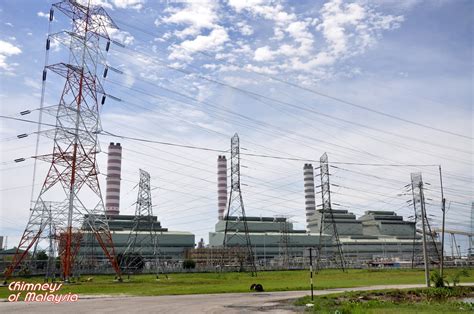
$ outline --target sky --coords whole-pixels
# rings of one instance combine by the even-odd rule
[[[327,151],[329,157],[334,208],[349,210],[359,216],[368,210],[392,210],[410,220],[414,210],[407,202],[412,196],[405,190],[412,172],[422,172],[427,185],[428,213],[434,227],[439,227],[441,214],[438,164],[442,166],[444,191],[447,202],[447,229],[469,230],[471,222],[470,204],[473,200],[473,112],[473,1],[374,0],[284,1],[241,0],[209,1],[93,0],[91,4],[103,6],[119,29],[107,28],[113,43],[105,61],[98,65],[99,76],[106,64],[114,69],[102,83],[109,97],[101,109],[102,130],[122,136],[223,150],[229,159],[230,139],[235,132],[239,134],[242,153],[302,159],[298,161],[241,155],[242,190],[246,213],[251,216],[288,216],[298,229],[304,228],[303,164],[310,161],[317,168],[320,155]],[[109,142],[121,142],[123,150],[121,214],[134,214],[139,167],[151,173],[154,210],[163,226],[171,230],[189,231],[206,242],[217,220],[217,152],[147,143],[99,134],[102,151],[98,156],[101,189],[105,192],[106,149]],[[71,29],[70,21],[56,9],[52,23],[48,19],[52,1],[1,1],[0,8],[0,93],[1,115],[38,121],[42,90],[43,66],[68,61],[68,34],[58,32]],[[16,246],[28,219],[31,198],[35,201],[49,165],[39,161],[33,182],[34,156],[52,152],[52,140],[46,131],[39,139],[38,153],[35,148],[37,125],[3,118],[0,125],[0,235],[8,236],[8,247]],[[43,122],[54,123],[54,107],[61,95],[65,80],[50,71],[45,84],[44,103]],[[434,165],[428,166],[373,166],[361,164]],[[45,43],[50,33],[51,48],[46,58]],[[459,238],[463,251],[467,248],[465,239]],[[31,115],[19,116],[23,110],[32,110]],[[25,158],[25,162],[15,163],[16,158]],[[19,140],[18,134],[29,134]]]

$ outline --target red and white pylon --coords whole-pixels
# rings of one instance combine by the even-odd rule
[[[59,102],[56,115],[56,127],[54,131],[54,146],[51,154],[39,156],[35,158],[51,163],[38,197],[30,211],[30,217],[11,264],[5,271],[5,278],[10,277],[15,270],[35,249],[38,242],[42,239],[48,226],[54,225],[55,234],[47,236],[56,242],[61,263],[62,278],[67,281],[73,274],[74,261],[80,249],[83,232],[92,232],[103,250],[104,255],[110,262],[120,279],[121,274],[116,257],[99,184],[96,157],[99,150],[97,135],[100,131],[99,104],[99,94],[106,96],[97,75],[98,66],[105,64],[102,49],[108,50],[111,42],[106,30],[116,26],[102,7],[81,4],[73,0],[67,0],[52,5],[50,21],[55,10],[59,10],[72,21],[72,30],[66,33],[70,35],[69,48],[69,63],[59,63],[46,66],[43,77],[45,81],[47,72],[52,72],[65,78],[65,84]],[[54,201],[57,205],[52,208],[49,204]],[[49,50],[49,37],[47,47]]]

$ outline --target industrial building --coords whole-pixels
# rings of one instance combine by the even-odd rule
[[[154,251],[154,244],[151,240],[150,234],[157,237],[158,243],[158,254],[161,259],[171,265],[179,263],[185,258],[187,250],[194,248],[195,244],[195,237],[193,233],[182,231],[170,231],[166,228],[162,227],[156,216],[151,217],[152,222],[148,226],[142,224],[141,229],[137,230],[137,243],[140,243],[142,256],[146,259],[151,259]],[[116,254],[123,253],[127,247],[127,242],[131,231],[135,223],[135,215],[113,215],[108,217],[108,223],[115,249]],[[98,242],[93,234],[86,231],[84,234],[79,255],[83,258],[88,260],[92,257],[98,260],[104,259],[103,253]]]
[[[307,255],[305,252],[308,248],[317,246],[319,242],[319,234],[311,234],[306,232],[306,230],[297,230],[293,228],[293,224],[285,217],[246,217],[251,243],[253,247],[255,258],[262,261],[262,264],[266,264],[266,262],[277,257],[282,258],[283,256],[294,257],[301,257]],[[223,243],[226,225],[226,220],[222,219],[217,221],[214,232],[209,232],[209,245],[212,247],[220,247]],[[228,233],[228,245],[231,247],[245,246],[240,237],[229,237]],[[243,222],[232,223],[232,229],[228,229],[229,233],[239,230],[244,230]],[[321,239],[323,244],[329,246],[331,242],[328,236],[323,235]],[[237,217],[228,217],[229,221],[236,222]]]
[[[308,248],[322,247],[321,258],[327,260],[326,266],[334,265],[329,261],[334,259],[337,249],[337,245],[334,236],[323,232],[320,238],[321,222],[326,226],[321,230],[331,229],[334,221],[346,264],[360,264],[380,259],[395,259],[407,261],[421,258],[422,238],[417,232],[415,223],[407,221],[392,211],[367,211],[359,218],[347,210],[332,209],[331,212],[325,212],[321,209],[316,209],[314,178],[314,171],[311,164],[305,164],[303,168],[304,174],[305,209],[307,230],[296,230],[288,219],[283,217],[246,217],[248,232],[257,264],[266,265],[273,259],[281,259],[284,255],[295,260],[308,255]],[[219,155],[218,162],[218,218],[214,231],[209,232],[209,247],[215,250],[223,245],[226,227],[227,219],[233,222],[227,224],[233,228],[228,229],[228,233],[233,234],[237,231],[244,232],[245,228],[241,217],[225,217],[223,213],[223,206],[227,201],[227,193],[226,186],[227,170],[225,157]],[[244,237],[233,237],[227,239],[228,247],[245,247]],[[437,259],[435,245],[431,241],[430,253],[433,260]],[[210,259],[203,249],[199,254],[201,260]],[[211,253],[216,256],[215,252]]]
[[[194,248],[195,244],[195,238],[194,234],[184,231],[170,231],[162,226],[156,215],[148,216],[120,215],[120,191],[122,147],[119,143],[110,143],[108,150],[108,156],[106,186],[106,200],[105,217],[100,217],[107,219],[108,225],[114,246],[115,254],[118,255],[125,252],[132,229],[136,238],[134,241],[139,248],[140,254],[146,260],[154,259],[153,255],[155,251],[164,265],[171,268],[181,263],[184,259],[188,250]],[[79,261],[86,267],[98,267],[98,265],[106,266],[107,262],[102,249],[94,234],[89,231],[88,222],[89,217],[86,215],[84,220],[83,229],[83,234],[79,254]],[[156,247],[153,239],[157,239]],[[136,224],[138,218],[140,223]]]

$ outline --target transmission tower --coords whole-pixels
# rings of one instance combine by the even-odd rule
[[[280,228],[280,240],[279,245],[280,253],[280,257],[282,260],[284,269],[289,269],[290,259],[289,249],[290,243],[289,230],[289,226],[288,217],[281,217],[279,222]]]
[[[109,49],[110,39],[106,29],[117,28],[104,9],[98,6],[83,5],[73,0],[67,0],[52,5],[50,16],[51,21],[54,10],[58,10],[71,20],[72,29],[67,33],[69,37],[69,63],[59,63],[46,66],[43,73],[43,82],[50,71],[64,78],[65,84],[57,107],[56,118],[56,126],[54,130],[54,146],[51,154],[38,156],[36,158],[50,163],[50,167],[38,196],[30,211],[30,217],[11,264],[4,274],[8,278],[36,245],[48,225],[50,219],[47,214],[47,202],[57,200],[62,203],[51,214],[54,221],[58,244],[58,255],[61,261],[61,269],[63,280],[68,281],[72,275],[75,258],[80,248],[83,232],[86,231],[94,234],[106,257],[110,261],[119,279],[121,275],[116,258],[112,239],[104,211],[104,206],[98,179],[96,156],[100,150],[97,137],[100,130],[99,105],[99,94],[106,96],[97,75],[98,66],[105,63],[102,48]],[[49,51],[49,37],[46,47]]]
[[[245,212],[240,183],[240,151],[238,134],[236,133],[231,140],[231,188],[227,212],[225,218],[226,222],[223,243],[223,247],[226,248],[233,246],[240,246],[242,242],[246,247],[247,254],[245,263],[250,267],[252,276],[257,275],[257,271],[248,228],[247,220]]]
[[[344,255],[341,242],[340,241],[331,204],[330,181],[329,165],[327,153],[324,153],[320,159],[321,194],[322,198],[322,209],[318,210],[321,216],[320,221],[320,226],[318,252],[317,267],[320,267],[322,254],[322,236],[326,234],[330,236],[334,244],[335,248],[332,253],[333,253],[335,263],[344,271],[345,269],[345,264]],[[327,251],[325,255],[328,256]]]
[[[126,248],[123,253],[120,265],[122,269],[126,269],[128,274],[143,267],[145,262],[151,261],[151,266],[155,271],[158,276],[159,265],[159,249],[158,236],[156,232],[157,223],[155,224],[156,217],[153,216],[152,201],[150,179],[150,174],[140,168],[139,172],[140,174],[139,189],[136,204],[136,209],[132,228],[129,235]]]
[[[437,243],[435,234],[432,230],[430,224],[426,211],[426,205],[424,193],[424,185],[422,177],[422,174],[418,172],[419,173],[411,173],[411,184],[414,207],[415,211],[415,215],[420,225],[422,232],[426,235],[426,247],[428,256],[427,257],[432,260],[439,262],[441,259],[440,251]]]

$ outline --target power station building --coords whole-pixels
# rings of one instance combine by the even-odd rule
[[[325,226],[322,230],[330,230],[334,221],[345,260],[349,263],[369,262],[379,259],[396,259],[408,261],[421,257],[422,245],[422,237],[417,233],[415,223],[407,221],[392,211],[367,211],[359,218],[347,210],[332,209],[330,213],[316,208],[314,180],[314,171],[311,164],[305,164],[303,168],[304,176],[305,208],[307,230],[296,230],[287,218],[261,217],[246,217],[250,240],[255,257],[260,263],[287,255],[291,258],[303,257],[308,255],[308,249],[322,247],[321,256],[333,258],[337,252],[337,242],[333,235],[323,233],[320,238],[321,221]],[[218,162],[218,220],[215,226],[215,230],[209,233],[209,247],[214,248],[222,247],[226,228],[226,219],[223,208],[224,200],[227,204],[227,194],[226,185],[221,184],[227,176],[227,171],[225,157],[219,155]],[[240,232],[243,236],[227,238],[228,247],[242,247],[246,246],[242,217],[228,217],[232,229],[228,229],[228,235]],[[431,242],[430,252],[432,259],[436,259],[436,244],[440,244],[436,242]]]
[[[120,215],[120,191],[122,147],[119,143],[110,143],[108,150],[108,156],[106,186],[106,202],[105,215],[102,219],[106,218],[111,235],[116,255],[124,253],[127,248],[129,238],[133,229],[134,231],[135,243],[139,243],[140,247],[140,254],[146,260],[151,260],[153,257],[153,252],[157,252],[160,259],[168,266],[178,265],[185,259],[187,251],[195,247],[195,238],[194,234],[184,231],[170,231],[166,228],[162,227],[160,222],[156,216],[139,216],[140,223],[136,224],[136,219],[135,215]],[[83,233],[79,254],[79,260],[86,264],[94,264],[94,267],[106,266],[108,262],[94,234],[90,232],[88,225],[88,218],[86,214],[84,224],[82,229]],[[134,230],[135,223],[139,228]],[[156,246],[154,240],[156,240]]]
[[[140,243],[141,249],[140,254],[146,259],[152,259],[155,248],[151,236],[155,236],[158,241],[157,252],[161,260],[171,265],[180,263],[184,260],[187,250],[194,248],[195,244],[195,237],[193,233],[182,231],[170,231],[166,228],[162,227],[156,216],[151,216],[152,223],[148,224],[140,224],[141,228],[136,231],[137,236],[136,243]],[[129,237],[135,223],[135,215],[113,215],[107,217],[109,227],[112,237],[116,254],[122,253],[126,250]],[[83,241],[81,246],[80,255],[84,259],[89,260],[93,259],[100,260],[105,260],[101,247],[92,233],[86,231],[83,236]]]
[[[319,234],[311,234],[306,232],[306,230],[298,230],[293,228],[293,224],[285,217],[247,217],[247,224],[251,243],[253,247],[255,257],[259,260],[267,261],[277,257],[281,257],[284,255],[291,257],[306,256],[308,252],[304,253],[308,248],[317,246],[319,242]],[[227,238],[229,247],[246,246],[242,237],[230,236],[237,231],[243,232],[244,228],[243,221],[238,221],[239,217],[228,217],[229,221],[233,222],[228,230]],[[212,247],[219,247],[223,245],[226,225],[226,220],[222,219],[217,221],[214,232],[209,232],[209,245]],[[330,245],[331,241],[328,236],[324,235],[320,238],[324,245]]]

